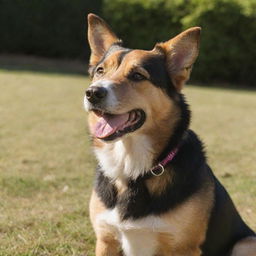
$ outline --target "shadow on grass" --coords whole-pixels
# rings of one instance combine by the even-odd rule
[[[39,57],[30,56],[16,55],[0,55],[0,70],[12,71],[23,72],[34,72],[52,74],[75,75],[88,75],[87,71],[88,67],[87,63],[80,60],[67,60],[51,59]]]

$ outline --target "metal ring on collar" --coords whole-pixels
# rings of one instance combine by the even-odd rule
[[[157,168],[158,166],[160,170],[159,174],[158,172],[157,174],[154,169],[156,169],[156,167],[152,168],[151,171],[152,175],[157,176],[161,176],[164,172],[165,170],[163,166],[164,165],[158,164]]]

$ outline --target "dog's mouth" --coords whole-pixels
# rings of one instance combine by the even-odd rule
[[[144,124],[146,117],[146,115],[144,111],[140,109],[135,109],[123,114],[117,114],[107,113],[101,110],[94,109],[93,112],[98,116],[98,120],[92,131],[93,135],[98,138],[107,141],[113,140],[122,136],[128,133],[129,133],[133,132],[138,129]]]

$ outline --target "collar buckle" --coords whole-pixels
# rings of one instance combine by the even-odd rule
[[[165,171],[165,169],[163,165],[159,163],[159,164],[150,170],[152,175],[157,177],[162,175]]]

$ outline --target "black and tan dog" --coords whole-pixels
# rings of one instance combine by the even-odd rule
[[[190,74],[192,65],[198,54],[200,31],[199,27],[190,28],[167,42],[157,44],[152,51],[126,49],[121,42],[102,19],[91,13],[88,17],[89,25],[88,36],[91,49],[90,72],[92,83],[86,91],[85,106],[89,113],[89,125],[92,136],[95,153],[100,165],[96,172],[96,180],[90,203],[90,216],[97,237],[96,256],[114,256],[118,255],[135,256],[243,256],[256,256],[256,244],[255,233],[243,222],[226,191],[216,178],[207,164],[202,144],[196,134],[189,129],[190,112],[181,91]]]

